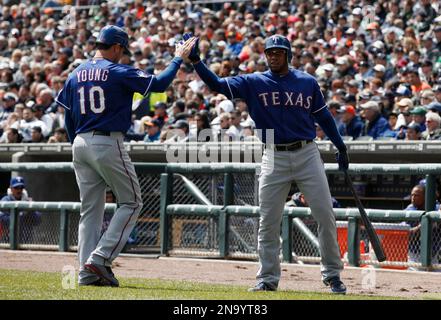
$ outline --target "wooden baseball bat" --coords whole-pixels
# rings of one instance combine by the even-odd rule
[[[352,181],[347,171],[348,170],[344,170],[345,177],[348,185],[350,188],[354,198],[360,214],[361,219],[373,248],[376,256],[379,262],[382,262],[386,260],[386,256],[384,250],[380,241],[374,229],[372,224],[369,219],[365,210],[356,192]]]

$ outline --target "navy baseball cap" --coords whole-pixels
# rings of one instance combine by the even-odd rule
[[[129,42],[129,38],[127,33],[121,28],[117,26],[112,25],[108,25],[101,30],[97,40],[96,39],[96,43],[100,43],[110,45],[118,44],[122,46],[124,49],[124,53],[129,55],[131,54],[128,48]]]
[[[435,111],[441,114],[441,103],[434,101],[435,102],[431,102],[427,107],[428,111],[429,110]]]
[[[16,177],[11,179],[10,184],[10,185],[12,188],[25,187],[25,185],[23,177],[19,176]]]

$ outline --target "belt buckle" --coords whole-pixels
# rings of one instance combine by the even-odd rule
[[[292,151],[294,151],[301,148],[302,146],[303,148],[303,141],[297,141],[291,144],[292,145],[287,146],[287,150]]]

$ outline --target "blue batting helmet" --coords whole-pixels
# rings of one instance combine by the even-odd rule
[[[101,30],[97,40],[96,43],[100,43],[110,45],[118,44],[122,46],[123,47],[126,54],[130,54],[130,52],[128,48],[129,42],[129,38],[127,33],[121,28],[113,25],[110,25],[105,27]]]
[[[289,41],[286,37],[279,35],[275,35],[268,37],[265,42],[265,46],[264,51],[274,48],[281,48],[286,50],[287,52],[288,63],[292,60],[292,56],[291,45]]]

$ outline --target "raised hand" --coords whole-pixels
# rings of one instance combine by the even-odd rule
[[[189,56],[198,38],[194,37],[189,37],[185,42],[181,41],[176,44],[176,47],[175,56],[183,58],[185,62],[189,62]]]
[[[188,58],[193,63],[200,61],[199,52],[199,39],[198,37],[194,45]],[[185,33],[183,36],[184,40],[187,40],[191,38],[192,37],[192,33]]]

